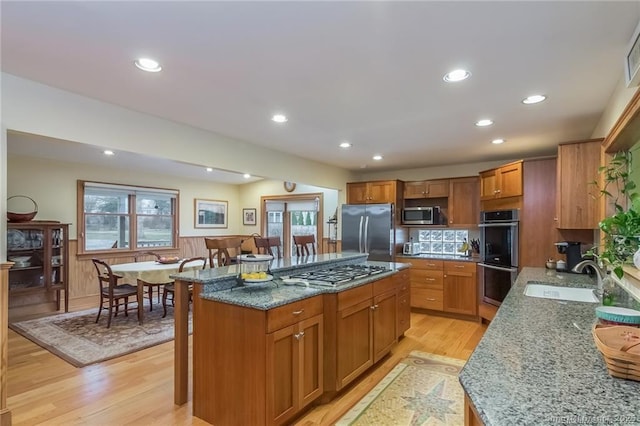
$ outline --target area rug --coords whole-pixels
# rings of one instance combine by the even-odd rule
[[[366,395],[335,424],[339,426],[359,425],[464,425],[464,392],[458,380],[459,373],[466,361],[417,351],[413,351],[395,367]]]
[[[77,367],[82,367],[118,357],[169,341],[174,340],[174,324],[173,309],[169,309],[166,317],[162,318],[163,310],[161,305],[150,312],[145,305],[144,321],[142,326],[138,324],[135,303],[130,305],[128,318],[123,312],[112,318],[110,329],[106,327],[108,315],[106,309],[101,315],[100,320],[96,325],[97,308],[81,311],[55,315],[9,324],[11,329]],[[189,334],[192,330],[191,312],[189,312]]]

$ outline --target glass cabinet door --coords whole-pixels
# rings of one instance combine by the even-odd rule
[[[9,280],[9,289],[12,291],[23,291],[40,288],[44,288],[46,284],[45,273],[46,252],[44,243],[46,236],[45,229],[13,227],[7,230],[7,257],[9,261],[14,262],[14,266],[10,269]]]

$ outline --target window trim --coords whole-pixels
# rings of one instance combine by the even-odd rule
[[[180,247],[179,230],[179,215],[180,197],[179,190],[175,189],[133,185],[127,184],[118,184],[81,180],[77,180],[77,255],[80,257],[92,257],[96,255],[114,254],[121,255],[125,255],[134,253],[145,249],[137,247],[137,239],[133,240],[136,244],[131,244],[130,248],[118,248],[98,250],[85,250],[85,223],[84,204],[85,188],[88,186],[95,188],[108,188],[117,190],[156,193],[170,194],[175,196],[173,220],[173,230],[174,236],[172,246],[158,247],[154,247],[153,250],[158,252],[167,251],[174,251]],[[137,216],[135,197],[135,193],[129,195],[129,210],[127,214],[129,218],[129,233],[131,239],[137,236]]]

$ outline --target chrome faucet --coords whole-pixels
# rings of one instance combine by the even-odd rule
[[[604,292],[604,281],[607,276],[607,272],[606,267],[601,266],[597,261],[589,259],[581,261],[575,265],[572,271],[577,273],[581,273],[587,266],[591,266],[595,272],[597,277],[598,295],[602,296]]]

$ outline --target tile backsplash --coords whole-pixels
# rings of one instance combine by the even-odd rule
[[[470,231],[467,229],[411,229],[410,236],[413,242],[420,242],[421,253],[432,254],[458,254],[464,242],[469,242],[471,238],[477,238],[477,232]]]

